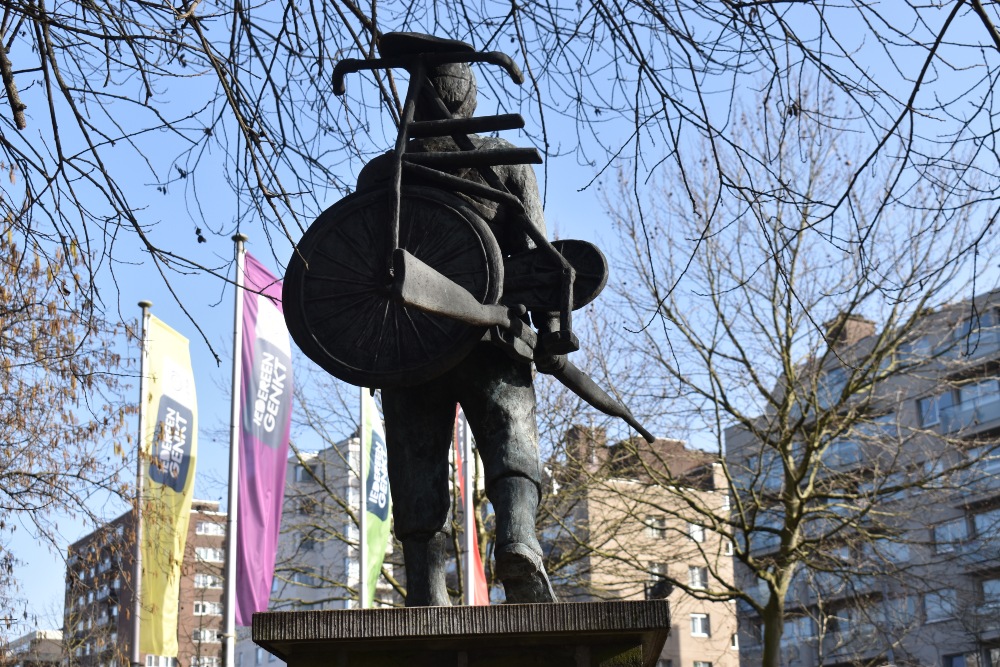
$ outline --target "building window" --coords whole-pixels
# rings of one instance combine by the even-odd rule
[[[996,539],[1000,529],[1000,507],[973,515],[973,523],[977,537],[983,538]]]
[[[688,523],[688,535],[694,542],[703,543],[705,538],[705,529],[703,526],[693,523]]]
[[[667,575],[668,569],[667,564],[662,562],[649,562],[649,570],[653,581],[658,581]]]
[[[965,541],[968,537],[968,524],[965,516],[945,522],[934,527],[933,532],[933,537],[936,553],[946,553],[954,551],[961,542]]]
[[[220,548],[200,547],[195,547],[195,553],[196,559],[205,562],[220,563],[224,562],[225,555],[224,550]]]
[[[710,626],[710,618],[708,614],[703,614],[699,613],[690,615],[691,621],[691,635],[698,637],[711,637]]]
[[[730,648],[734,650],[738,650],[739,648],[738,634],[734,633],[731,637],[731,641]]]
[[[315,480],[317,468],[315,465],[297,465],[295,469],[295,481],[300,483],[303,482],[311,482]]]
[[[190,663],[191,667],[220,667],[221,661],[219,657],[215,656],[192,656]]]
[[[146,667],[176,667],[176,659],[168,656],[150,655],[146,655]]]
[[[923,398],[917,400],[920,423],[921,427],[929,427],[940,423],[939,410],[939,396],[932,396]]]
[[[697,660],[693,662],[693,667],[712,667],[712,662],[708,661],[703,661]]]
[[[809,616],[796,616],[785,620],[783,626],[783,632],[781,641],[782,645],[798,645],[810,638],[814,636],[813,625],[813,619]],[[836,631],[845,632],[847,612],[841,612],[837,617],[830,617],[836,619],[835,623],[838,629],[831,631]]]
[[[969,459],[974,462],[973,468],[979,473],[985,475],[988,481],[995,475],[1000,475],[1000,451],[993,445],[971,448],[968,452]]]
[[[217,630],[209,628],[198,628],[193,631],[192,636],[193,641],[201,643],[218,643],[220,640]]]
[[[671,659],[661,659],[656,662],[656,667],[673,667],[673,663]]]
[[[942,655],[942,667],[966,667],[978,664],[978,662],[976,654],[968,654],[969,660],[965,654]]]
[[[897,541],[896,539],[880,537],[871,542],[864,545],[863,550],[866,557],[874,563],[880,563],[886,561],[897,565],[905,563],[910,559],[909,545],[905,542]]]
[[[317,586],[318,584],[315,571],[310,568],[305,568],[301,571],[295,572],[292,576],[292,581],[297,584],[304,586]]]
[[[1000,578],[982,580],[981,585],[982,599],[984,604],[995,607],[1000,605]]]
[[[962,385],[957,388],[958,408],[962,410],[971,409],[990,404],[1000,399],[1000,388],[996,379],[989,379]]]
[[[708,588],[708,567],[689,566],[689,586],[693,589],[699,589],[703,590]]]
[[[222,615],[223,611],[223,606],[221,602],[195,601],[193,607],[193,612],[195,616],[212,615]]]
[[[263,648],[257,646],[255,654],[255,665],[261,665],[264,661],[264,654],[265,652]]]
[[[225,527],[223,524],[212,522],[202,521],[197,523],[196,528],[196,534],[201,535],[225,536]]]
[[[727,538],[723,538],[724,555],[728,556],[732,556],[734,553],[734,546],[732,540]]]
[[[955,589],[943,589],[938,591],[925,594],[924,601],[925,623],[931,623],[950,619],[954,617],[957,604],[957,595]]]
[[[649,537],[658,538],[666,538],[667,524],[666,517],[659,515],[647,515],[645,522],[645,532]]]
[[[222,589],[222,581],[221,577],[212,574],[196,573],[194,579],[194,587],[204,589]]]

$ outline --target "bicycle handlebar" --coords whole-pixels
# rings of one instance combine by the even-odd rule
[[[426,53],[415,56],[368,59],[345,59],[338,62],[332,76],[334,94],[340,96],[346,93],[345,74],[366,70],[403,68],[412,73],[415,59],[421,59],[427,67],[451,63],[465,63],[482,62],[499,66],[506,70],[512,81],[519,86],[525,81],[522,72],[509,56],[497,51],[475,52]]]

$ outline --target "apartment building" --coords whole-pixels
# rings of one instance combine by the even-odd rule
[[[674,489],[667,488],[657,471],[669,470],[673,479],[683,479],[683,493],[694,502],[713,512],[726,513],[729,494],[716,459],[706,452],[689,449],[677,440],[659,440],[652,446],[631,447],[623,443],[607,446],[603,430],[576,427],[567,435],[570,464],[558,470],[551,480],[553,493],[545,507],[551,518],[542,521],[542,541],[552,568],[553,584],[563,602],[668,598],[673,624],[657,667],[736,667],[739,663],[735,606],[731,601],[715,601],[698,596],[732,583],[731,543],[706,527]],[[685,584],[688,590],[670,585],[667,579]]]
[[[873,323],[856,316],[837,323],[838,347],[817,372],[815,399],[821,409],[832,406],[838,431],[825,443],[812,485],[826,485],[828,508],[817,507],[803,533],[806,539],[822,537],[823,543],[795,574],[788,592],[780,661],[789,667],[868,665],[956,667],[1000,667],[1000,423],[1000,293],[923,312],[887,355],[877,353],[886,340]],[[782,536],[766,529],[781,527],[782,498],[788,498],[784,468],[774,452],[746,429],[733,426],[726,433],[727,462],[738,492],[745,500],[764,499],[756,514],[757,530],[747,534],[750,555],[762,559],[776,556]],[[741,658],[749,665],[761,662],[762,621],[751,605],[738,604]],[[749,569],[736,563],[737,585],[763,603],[769,592]],[[864,372],[872,379],[857,397],[842,389]],[[819,420],[804,419],[803,430],[819,428]],[[757,432],[767,434],[768,415],[763,415]]]
[[[356,608],[359,583],[358,531],[354,518],[360,503],[360,488],[357,474],[360,448],[359,438],[351,437],[319,451],[292,453],[288,460],[284,501],[276,563],[269,610],[311,610]],[[249,628],[239,628],[236,648],[236,667],[281,666],[281,661],[253,644],[249,636]],[[380,582],[375,599],[402,601],[384,582]]]
[[[68,550],[64,620],[64,643],[69,664],[87,667],[116,667],[129,664],[132,639],[133,597],[132,581],[134,560],[135,530],[134,513],[128,512],[73,543]],[[219,502],[194,500],[192,507],[179,591],[178,658],[140,654],[140,661],[147,667],[221,667],[222,645],[219,636],[223,628],[223,570],[226,514],[219,511]]]
[[[61,664],[63,656],[62,647],[63,632],[59,630],[35,630],[9,642],[0,648],[0,667],[57,667]]]

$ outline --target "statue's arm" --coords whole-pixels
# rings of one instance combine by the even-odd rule
[[[525,219],[521,224],[530,225],[543,236],[547,235],[541,197],[533,168],[529,165],[519,165],[514,167],[506,184],[511,193],[518,197],[523,204]],[[542,336],[560,329],[559,311],[531,311],[531,322]],[[515,229],[508,230],[514,234],[513,245],[519,250],[533,249],[535,245],[524,226],[514,225]]]

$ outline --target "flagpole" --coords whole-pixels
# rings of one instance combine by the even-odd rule
[[[144,300],[137,302],[141,310],[141,338],[138,425],[139,436],[138,440],[136,482],[135,539],[134,567],[132,579],[133,597],[132,640],[130,660],[133,667],[140,667],[140,641],[141,579],[142,571],[141,554],[142,532],[142,501],[144,482],[143,455],[146,421],[147,370],[149,309],[153,306],[151,301]]]
[[[368,417],[366,408],[367,402],[365,394],[367,388],[359,387],[360,407],[359,450],[359,496],[360,500],[358,520],[359,546],[358,556],[359,560],[359,608],[363,609],[367,607],[368,592],[366,531],[367,527],[367,481],[368,453],[365,444],[366,440],[365,435],[368,430],[367,421]]]
[[[464,536],[466,560],[466,566],[463,572],[465,579],[463,588],[465,593],[465,605],[475,605],[476,575],[474,564],[473,551],[476,547],[475,533],[476,529],[474,506],[474,477],[473,473],[476,464],[475,455],[472,448],[471,433],[468,422],[463,412],[462,417],[462,434],[461,441],[463,452],[463,467],[464,487],[465,491],[463,495],[464,513]]]
[[[230,449],[226,534],[224,614],[223,647],[223,667],[235,667],[236,559],[237,543],[236,545],[238,490],[240,405],[242,378],[242,344],[243,296],[246,235],[238,233],[231,238],[235,243],[236,262],[232,386],[231,402]]]

